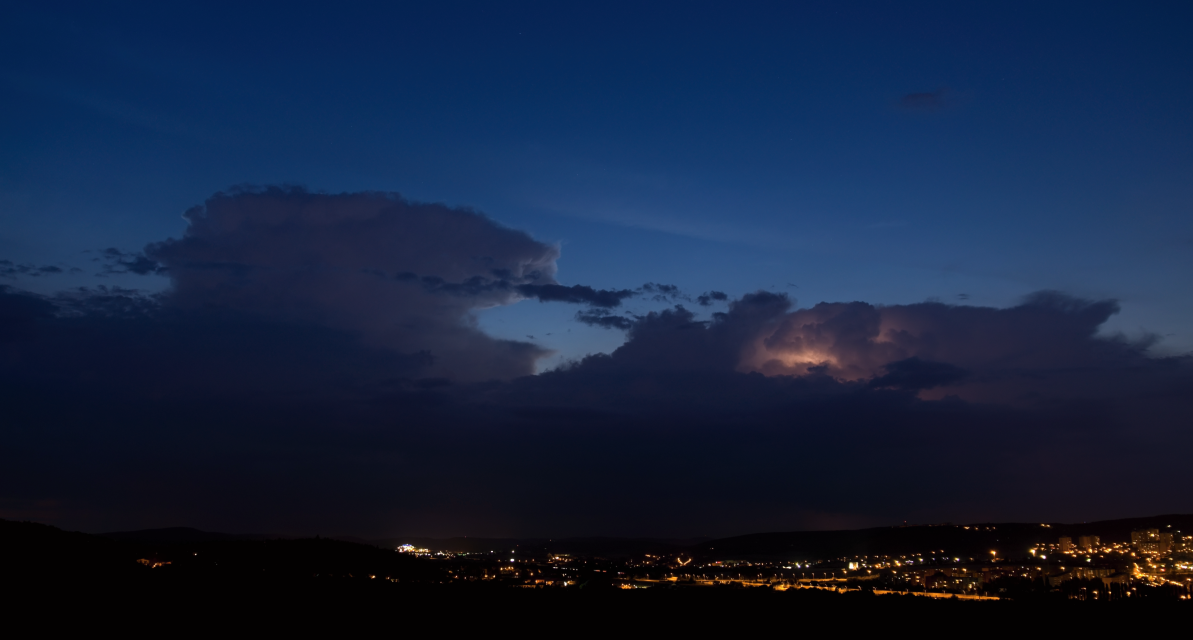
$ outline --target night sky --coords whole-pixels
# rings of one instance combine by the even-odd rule
[[[1193,433],[1193,3],[912,2],[222,3],[10,3],[0,10],[0,516],[93,531],[188,525],[218,531],[371,536],[700,536],[952,521],[1076,521],[1193,511],[1189,456]]]

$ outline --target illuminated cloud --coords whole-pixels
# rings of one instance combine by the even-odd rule
[[[1150,340],[1101,335],[1098,330],[1118,309],[1116,302],[1084,300],[1049,291],[1033,294],[1014,307],[1000,309],[929,302],[909,305],[875,305],[862,302],[828,303],[792,310],[793,301],[784,294],[758,292],[730,302],[727,310],[705,319],[683,306],[639,316],[614,315],[594,310],[578,314],[578,320],[592,325],[627,330],[629,340],[611,354],[586,360],[572,371],[597,370],[659,375],[728,372],[763,374],[771,377],[822,378],[869,388],[912,392],[927,400],[954,395],[975,401],[1036,402],[1042,397],[1073,398],[1131,394],[1152,384],[1172,385],[1181,360],[1149,358]]]
[[[864,303],[824,303],[789,313],[743,348],[742,370],[775,375],[825,374],[841,380],[884,380],[894,382],[913,373],[899,369],[914,363],[921,369],[935,362],[937,367],[950,366],[973,375],[944,375],[931,387],[961,384],[966,389],[949,391],[975,397],[996,397],[1006,400],[1031,388],[1062,390],[1082,371],[1116,372],[1123,367],[1153,363],[1145,354],[1151,340],[1130,341],[1120,336],[1099,336],[1099,327],[1120,308],[1115,302],[1082,300],[1053,292],[1041,292],[1028,297],[1019,306],[1003,309],[933,303],[881,306]]]

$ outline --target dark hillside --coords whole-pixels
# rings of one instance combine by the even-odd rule
[[[554,554],[565,554],[608,557],[612,558],[639,555],[646,553],[662,554],[683,552],[697,541],[637,538],[595,537],[547,539],[480,538],[462,537],[444,539],[405,537],[374,541],[377,545],[390,548],[403,544],[409,544],[434,551],[446,551],[462,553],[485,553],[494,552],[501,554],[512,552],[529,555]]]
[[[430,561],[363,544],[329,539],[241,539],[237,536],[201,532],[191,529],[172,529],[104,536],[64,531],[47,525],[0,520],[0,570],[5,580],[60,581],[103,579],[107,584],[129,581],[139,584],[182,582],[191,584],[206,583],[306,582],[315,579],[391,580],[409,583],[438,582],[443,571]]]
[[[48,525],[0,519],[0,580],[74,581],[139,579],[148,575],[149,568],[137,562],[137,549],[128,544],[78,532],[67,532]]]
[[[172,527],[168,528],[104,533],[99,535],[108,539],[131,542],[152,543],[187,543],[244,540],[269,540],[285,538],[292,538],[292,536],[261,534],[233,534],[203,531],[198,529],[187,527]]]

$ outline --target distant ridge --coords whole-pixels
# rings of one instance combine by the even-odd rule
[[[133,542],[168,543],[208,542],[242,540],[294,539],[294,536],[261,534],[233,534],[203,531],[198,529],[187,527],[172,527],[165,528],[103,533],[97,535],[113,540]]]
[[[63,581],[78,582],[78,576],[101,576],[105,584],[175,586],[295,583],[315,577],[342,578],[385,576],[405,582],[442,582],[443,572],[435,563],[377,547],[328,538],[300,538],[251,534],[240,535],[208,532],[186,527],[117,532],[100,535],[65,531],[49,525],[0,519],[0,581],[20,581],[45,584]]]
[[[1149,528],[1187,535],[1193,534],[1193,514],[1170,514],[1157,516],[1079,523],[991,523],[900,526],[840,531],[810,531],[758,533],[715,540],[693,547],[693,553],[706,557],[798,560],[869,555],[899,555],[939,551],[940,555],[962,558],[989,558],[993,550],[1000,557],[1014,560],[1026,557],[1030,548],[1042,543],[1056,543],[1061,536],[1076,538],[1083,535],[1099,536],[1103,542],[1130,542],[1130,531]]]
[[[1080,523],[994,523],[910,525],[848,530],[776,532],[750,534],[719,539],[700,538],[686,539],[597,537],[547,538],[492,538],[470,537],[434,538],[410,536],[368,540],[349,536],[330,536],[326,538],[391,549],[405,543],[435,551],[463,553],[556,553],[616,557],[651,553],[662,554],[685,553],[706,558],[776,559],[795,561],[848,556],[913,554],[937,551],[946,556],[986,558],[995,550],[1000,558],[1017,559],[1027,556],[1027,550],[1041,543],[1056,543],[1060,536],[1096,535],[1106,542],[1129,542],[1131,530],[1154,528],[1190,536],[1193,532],[1193,513],[1164,515]],[[302,539],[298,536],[279,534],[234,534],[204,531],[186,526],[99,534],[103,538],[118,541],[163,544],[204,542]]]
[[[269,540],[294,540],[315,537],[313,536],[299,536],[283,534],[234,534],[205,531],[189,527],[170,527],[164,528],[102,533],[97,535],[104,538],[120,541],[164,544],[206,542]],[[376,542],[350,536],[322,536],[330,539],[374,546],[378,546]]]
[[[350,536],[323,536],[330,539],[392,549],[404,543],[437,551],[468,553],[549,551],[555,553],[589,554],[615,557],[645,553],[675,553],[709,540],[711,538],[669,539],[605,537],[545,538],[496,538],[456,537],[443,539],[422,537],[399,537],[369,540]],[[205,542],[301,539],[307,537],[282,534],[235,534],[205,531],[189,527],[164,528],[100,533],[100,537],[118,541],[161,544],[173,544]]]
[[[599,537],[545,538],[489,538],[457,537],[442,539],[419,537],[397,537],[373,541],[381,546],[392,547],[407,544],[436,551],[444,551],[461,553],[516,552],[543,552],[618,557],[648,553],[664,554],[682,552],[711,538],[677,539]]]

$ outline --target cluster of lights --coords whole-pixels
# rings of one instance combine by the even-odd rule
[[[645,554],[616,563],[598,558],[574,558],[567,554],[546,554],[542,559],[516,556],[516,551],[479,553],[499,565],[473,575],[453,570],[452,580],[514,579],[520,587],[560,587],[578,583],[572,570],[584,570],[614,578],[621,589],[641,588],[652,583],[681,583],[695,585],[729,584],[777,589],[808,588],[846,591],[859,588],[854,581],[877,579],[875,593],[910,593],[932,597],[948,597],[952,594],[973,598],[988,598],[998,594],[983,594],[981,585],[1002,577],[1046,578],[1053,587],[1070,579],[1102,579],[1108,583],[1130,582],[1140,586],[1178,585],[1188,590],[1193,579],[1184,579],[1193,572],[1193,563],[1170,558],[1162,564],[1156,554],[1146,553],[1132,544],[1099,544],[1096,538],[1075,552],[1070,540],[1062,539],[1061,544],[1040,543],[1027,550],[1035,560],[1046,561],[1049,555],[1069,559],[1065,567],[1040,561],[1040,566],[1006,566],[997,549],[977,558],[948,554],[942,549],[904,555],[872,555],[778,562],[726,559],[700,562],[680,554],[661,555]],[[414,555],[465,556],[470,554],[435,552],[408,544],[397,547],[397,551]],[[1103,562],[1116,558],[1136,561],[1132,570],[1109,577],[1114,570]],[[1105,597],[1100,590],[1077,588],[1070,597],[1082,599]],[[1193,538],[1177,539],[1172,550],[1188,549]],[[992,530],[996,527],[947,525],[974,531]],[[918,585],[908,589],[899,584]]]

